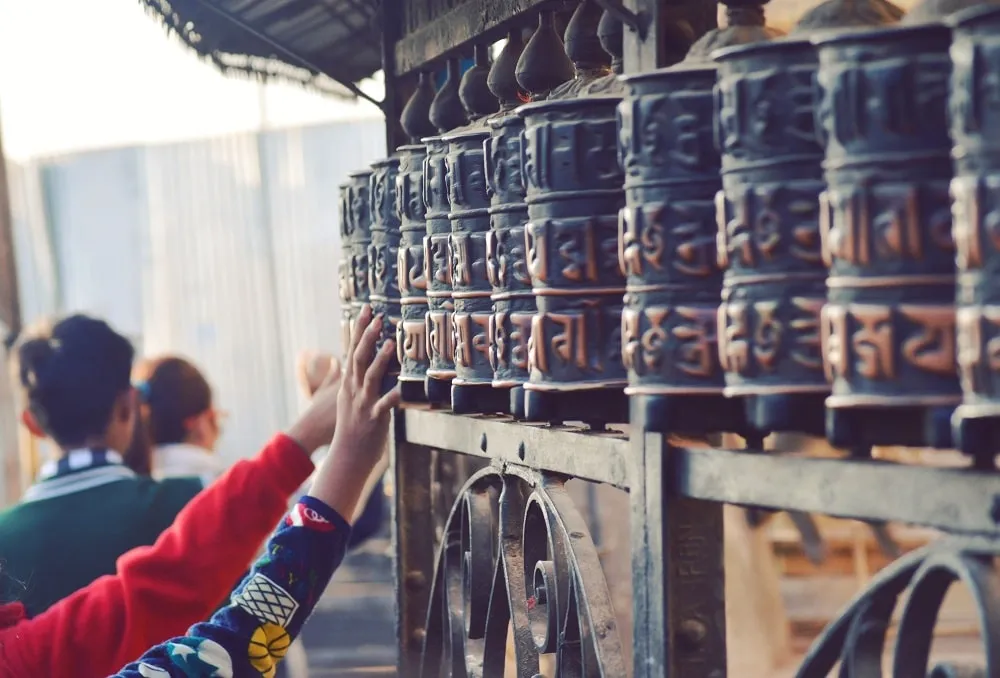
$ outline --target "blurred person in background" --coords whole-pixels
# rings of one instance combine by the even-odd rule
[[[142,361],[133,373],[133,379],[141,400],[135,438],[126,458],[134,470],[141,473],[142,465],[148,465],[148,473],[155,479],[186,477],[200,477],[208,484],[225,470],[225,465],[215,453],[226,414],[215,407],[212,389],[203,373],[189,361],[176,356],[166,356],[160,358]]]
[[[3,559],[0,593],[3,601],[20,600],[29,616],[37,615],[58,601],[104,575],[114,573],[116,559],[134,547],[152,544],[204,485],[199,478],[181,478],[160,482],[140,476],[124,464],[123,455],[132,442],[140,400],[131,380],[134,350],[129,341],[101,320],[75,314],[54,324],[28,331],[13,345],[13,367],[23,425],[36,437],[50,439],[59,449],[59,456],[43,465],[36,481],[17,504],[0,513],[0,553]]]

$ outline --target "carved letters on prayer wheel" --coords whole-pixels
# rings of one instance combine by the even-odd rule
[[[619,108],[619,153],[625,173],[626,206],[621,212],[618,247],[619,266],[628,279],[621,328],[622,357],[630,382],[625,392],[646,411],[645,419],[652,428],[689,433],[742,429],[741,403],[723,398],[724,378],[719,361],[716,322],[723,276],[716,257],[715,196],[720,187],[719,155],[713,143],[712,112],[716,72],[713,66],[673,67],[623,78],[627,93]]]
[[[491,286],[487,273],[487,235],[490,229],[489,200],[487,195],[484,159],[484,144],[489,137],[489,129],[485,126],[466,129],[444,136],[443,140],[448,143],[447,168],[451,231],[449,242],[448,261],[450,268],[454,308],[451,320],[455,376],[452,383],[452,409],[457,413],[466,413],[508,409],[504,398],[494,404],[497,394],[493,389],[493,369],[489,359],[490,320],[492,315]]]
[[[353,330],[354,323],[361,311],[362,307],[370,302],[369,273],[370,216],[370,184],[371,170],[367,169],[351,173],[347,185],[347,202],[350,234],[348,240],[350,248],[350,271],[352,283],[351,298],[351,314],[348,332]]]
[[[431,403],[451,402],[451,382],[455,375],[451,317],[453,309],[451,270],[449,243],[451,224],[448,217],[450,207],[446,160],[447,144],[439,137],[429,137],[422,140],[428,150],[423,166],[423,191],[425,208],[426,230],[423,246],[424,254],[424,276],[427,283],[427,307],[425,335],[427,343],[428,367],[426,371],[426,396]]]
[[[395,339],[397,326],[400,321],[400,291],[397,276],[397,265],[400,240],[400,218],[397,211],[396,180],[400,161],[398,157],[391,157],[373,163],[370,184],[371,240],[368,249],[370,298],[373,314],[382,316],[383,326],[375,348],[380,349],[386,340]],[[383,390],[387,391],[395,386],[399,370],[398,362],[387,371]]]
[[[352,226],[350,208],[350,183],[344,183],[339,186],[340,205],[339,210],[341,255],[339,265],[339,287],[341,306],[341,336],[342,350],[346,353],[350,343],[352,320],[352,305],[354,293],[354,284],[352,266],[352,253],[350,239],[353,231]]]
[[[401,221],[397,268],[401,309],[401,319],[396,328],[397,358],[401,367],[399,378],[402,399],[408,402],[425,400],[425,380],[428,364],[426,337],[427,281],[425,274],[423,243],[426,231],[423,197],[423,166],[427,148],[422,145],[409,145],[398,148],[399,168],[396,177],[396,209]]]
[[[490,218],[491,227],[487,237],[487,271],[492,288],[493,313],[490,328],[490,358],[494,373],[493,384],[496,388],[511,389],[510,412],[517,417],[524,417],[524,385],[528,380],[528,339],[536,308],[526,261],[524,226],[528,219],[521,165],[521,138],[524,120],[516,114],[490,120],[491,136],[486,145],[487,188],[491,197]]]
[[[624,202],[623,177],[616,155],[616,109],[621,97],[596,96],[577,99],[545,101],[528,104],[518,109],[525,122],[522,165],[530,220],[525,229],[527,260],[538,312],[533,318],[529,346],[530,379],[526,388],[526,417],[531,420],[621,421],[621,413],[616,410],[618,401],[624,402],[625,371],[621,359],[621,312],[625,283],[617,261],[617,215]]]
[[[1000,8],[992,7],[965,11],[955,16],[951,55],[954,72],[950,90],[951,132],[956,175],[952,183],[954,206],[954,229],[959,275],[958,302],[958,356],[964,399],[955,414],[956,445],[966,452],[977,455],[991,469],[1000,438],[1000,319],[1000,142],[1000,78]]]
[[[728,48],[714,54],[719,70],[715,134],[722,153],[722,192],[718,197],[718,233],[720,262],[726,269],[723,302],[719,310],[720,353],[726,372],[727,396],[744,398],[749,422],[759,432],[785,431],[824,435],[824,400],[831,390],[824,375],[820,342],[820,313],[826,299],[826,268],[822,260],[819,229],[819,197],[825,187],[822,168],[823,151],[814,126],[814,79],[818,62],[814,46],[806,39],[787,39]]]
[[[960,398],[955,345],[955,269],[949,184],[952,174],[947,119],[950,32],[946,26],[932,25],[842,33],[814,40],[819,50],[819,119],[825,143],[825,176],[828,187],[821,206],[821,232],[824,257],[829,265],[828,302],[823,311],[822,336],[825,369],[833,385],[827,404],[827,435],[835,446],[856,448],[876,444],[951,446],[948,417]]]

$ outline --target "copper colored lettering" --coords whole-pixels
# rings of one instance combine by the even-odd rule
[[[925,371],[946,376],[954,373],[956,363],[955,312],[953,306],[933,307],[914,305],[900,305],[899,310],[902,315],[921,328],[917,334],[906,339],[901,347],[901,353],[911,364]]]
[[[670,312],[670,308],[660,307],[648,307],[644,309],[644,314],[651,325],[643,332],[640,342],[642,349],[643,361],[647,369],[656,370],[660,368],[663,362],[664,347],[669,335],[663,325]]]
[[[723,341],[725,348],[724,362],[728,370],[737,374],[743,374],[747,372],[749,365],[750,352],[749,331],[747,316],[747,305],[743,303],[730,303],[723,306],[726,317],[724,325],[724,336]]]
[[[540,282],[548,282],[547,259],[547,244],[545,240],[547,236],[547,224],[535,223],[528,223],[525,228],[525,245],[528,269],[532,280]]]
[[[778,305],[777,301],[755,302],[754,309],[756,318],[753,345],[752,351],[757,362],[763,370],[770,372],[774,370],[780,349],[783,327],[780,321],[775,317]]]
[[[506,355],[506,345],[507,341],[505,325],[506,312],[499,312],[490,316],[488,332],[490,337],[489,356],[489,361],[492,369],[496,371],[507,364]]]
[[[484,359],[489,360],[489,322],[490,316],[487,314],[476,313],[471,315],[471,320],[474,325],[478,326],[478,331],[471,337],[471,348],[482,355]]]
[[[402,351],[407,359],[417,362],[424,362],[427,358],[426,349],[425,326],[423,321],[415,320],[402,321],[399,325],[400,331],[396,334],[401,334],[403,338],[403,342],[399,342],[402,347]]]
[[[717,231],[716,236],[716,248],[717,264],[720,269],[725,270],[729,266],[727,231],[727,202],[725,192],[721,190],[716,193],[715,200],[716,222]]]
[[[912,185],[883,185],[874,187],[872,196],[880,208],[885,203],[889,203],[875,215],[872,223],[875,239],[874,247],[878,256],[889,259],[922,259],[923,251],[917,189]]]
[[[452,234],[449,239],[451,260],[452,282],[453,286],[469,286],[471,283],[471,269],[469,260],[468,241],[468,236],[461,234]]]
[[[794,334],[793,345],[791,356],[795,362],[809,369],[820,370],[823,366],[821,351],[821,313],[824,303],[821,299],[795,297],[790,300],[796,312],[794,317],[789,324]]]
[[[716,341],[716,330],[715,313],[713,309],[677,307],[674,311],[687,323],[678,323],[673,329],[673,335],[681,341],[677,366],[682,371],[691,376],[705,378],[710,377],[715,371]]]
[[[472,355],[471,318],[469,314],[459,314],[457,313],[452,315],[452,343],[454,354],[454,362],[456,366],[467,368],[472,367]]]
[[[781,240],[781,220],[780,216],[773,206],[776,189],[768,187],[757,190],[755,197],[760,209],[754,216],[754,240],[758,251],[767,259],[773,259]]]
[[[582,313],[569,313],[559,314],[553,313],[546,316],[554,323],[561,326],[561,331],[552,337],[551,342],[553,353],[560,358],[564,364],[571,365],[581,369],[586,369],[588,365],[587,354],[586,319]]]
[[[545,316],[540,313],[532,317],[531,332],[528,345],[529,359],[529,367],[532,371],[536,370],[544,375],[549,372],[545,333],[544,332]]]
[[[893,327],[891,311],[887,306],[859,305],[850,305],[850,315],[858,326],[851,338],[852,349],[856,358],[855,371],[865,379],[892,379],[895,375],[895,368],[893,356]]]
[[[825,305],[821,311],[822,333],[822,342],[824,361],[824,369],[827,380],[831,382],[837,379],[846,377],[849,358],[848,354],[849,346],[847,323],[847,308],[842,306]]]
[[[598,265],[593,222],[586,222],[582,229],[556,226],[555,238],[558,244],[557,251],[562,260],[568,262],[561,270],[564,277],[573,282],[597,282],[599,278],[597,269]]]
[[[622,361],[627,370],[639,372],[639,358],[641,354],[640,335],[640,318],[638,310],[626,308],[622,311],[621,329]]]
[[[510,317],[512,328],[509,339],[511,343],[510,360],[514,367],[521,370],[528,369],[528,340],[531,334],[531,329],[533,314],[521,313],[512,313]]]
[[[732,202],[732,216],[726,224],[726,237],[728,252],[728,257],[737,260],[744,266],[753,266],[755,262],[753,247],[753,237],[749,221],[749,215],[750,189],[742,186]]]
[[[701,277],[711,275],[717,271],[718,256],[715,250],[716,239],[704,222],[708,205],[700,202],[673,201],[669,208],[684,220],[672,229],[671,235],[677,242],[674,265],[677,270],[686,275]]]

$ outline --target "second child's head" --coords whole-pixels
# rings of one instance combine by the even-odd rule
[[[213,393],[208,381],[197,367],[188,361],[173,355],[142,362],[135,371],[134,377],[142,402],[143,421],[150,443],[153,447],[182,443],[196,446],[210,451],[215,449],[221,433],[221,414],[213,407]]]
[[[106,322],[83,315],[73,315],[57,322],[27,331],[15,344],[13,350],[15,376],[20,387],[23,407],[21,420],[35,436],[51,438],[64,451],[85,447],[103,447],[123,453],[132,439],[137,413],[137,398],[130,382],[134,350],[128,339],[117,333]]]

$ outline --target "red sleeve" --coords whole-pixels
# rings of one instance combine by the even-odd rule
[[[241,461],[190,502],[152,546],[133,549],[118,559],[116,575],[103,577],[61,601],[37,617],[0,631],[0,675],[4,678],[96,678],[110,675],[160,641],[184,634],[189,626],[205,619],[219,605],[251,563],[262,544],[286,512],[290,496],[298,490],[313,470],[313,463],[294,440],[279,434],[252,460]]]

